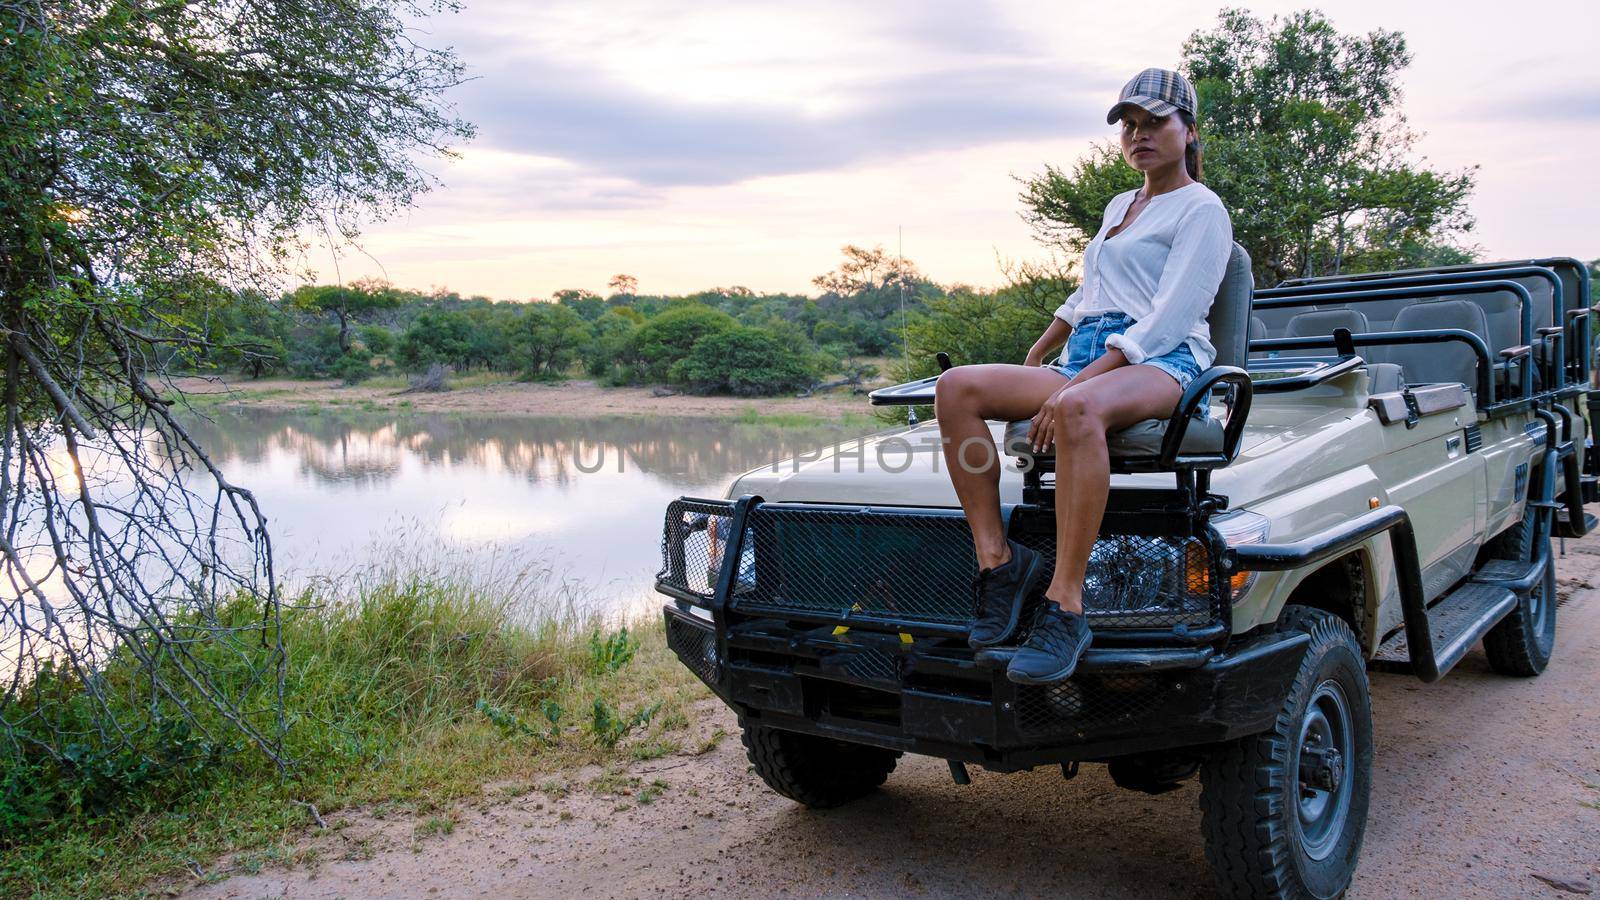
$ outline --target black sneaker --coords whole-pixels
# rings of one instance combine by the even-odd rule
[[[1054,603],[1045,603],[1036,611],[1030,633],[1007,667],[1007,678],[1012,682],[1028,684],[1055,683],[1069,678],[1093,638],[1083,614],[1066,612]]]
[[[975,649],[997,645],[1013,636],[1022,618],[1023,609],[1042,572],[1042,559],[1039,554],[1013,541],[1007,540],[1012,554],[1008,562],[992,569],[982,569],[975,579],[976,613],[968,640],[969,645]]]

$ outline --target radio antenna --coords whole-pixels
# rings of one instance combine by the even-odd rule
[[[903,356],[906,372],[910,374],[909,339],[905,306],[905,287],[903,245],[903,225],[897,225],[897,264],[896,277],[898,285],[900,312],[902,323]],[[915,427],[918,423],[914,406],[907,406],[907,427]]]

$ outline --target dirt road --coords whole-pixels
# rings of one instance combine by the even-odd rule
[[[975,771],[971,786],[952,785],[943,762],[908,757],[880,793],[846,809],[811,813],[765,790],[748,768],[735,735],[705,754],[640,762],[621,777],[585,771],[516,796],[518,786],[492,786],[483,802],[449,820],[347,815],[307,842],[321,861],[309,867],[238,876],[193,890],[194,897],[647,896],[1205,897],[1212,891],[1200,839],[1196,784],[1156,798],[1117,790],[1097,765],[1066,783],[1056,770],[1002,776]],[[1521,681],[1493,674],[1479,648],[1443,681],[1430,687],[1404,676],[1373,674],[1377,751],[1371,816],[1353,897],[1566,897],[1600,891],[1600,589],[1600,536],[1569,543],[1558,568],[1562,578],[1557,659],[1541,678]],[[734,730],[733,716],[709,701],[696,728]]]

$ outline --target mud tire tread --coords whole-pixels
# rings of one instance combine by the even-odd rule
[[[838,807],[863,797],[882,785],[895,768],[902,753],[785,731],[741,721],[743,742],[748,760],[766,784],[776,792],[810,808],[823,809]]]
[[[1368,718],[1364,731],[1356,726],[1357,777],[1369,780],[1372,748],[1368,683],[1359,643],[1347,623],[1331,612],[1294,605],[1286,609],[1278,625],[1280,631],[1304,630],[1312,636],[1299,672],[1272,727],[1266,732],[1219,745],[1202,766],[1200,803],[1206,854],[1221,897],[1294,898],[1315,896],[1303,882],[1291,855],[1297,852],[1290,834],[1295,809],[1285,802],[1283,784],[1289,777],[1290,742],[1298,739],[1297,711],[1306,696],[1315,688],[1317,662],[1342,646],[1352,657],[1351,674],[1362,697],[1352,715]],[[1357,829],[1351,859],[1359,852],[1368,803],[1365,784],[1351,799]],[[1343,896],[1343,888],[1332,896]]]

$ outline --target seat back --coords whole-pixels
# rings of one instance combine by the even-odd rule
[[[1287,323],[1284,337],[1330,337],[1336,328],[1345,328],[1353,334],[1365,333],[1369,330],[1366,317],[1358,310],[1347,308],[1337,309],[1318,309],[1297,314]],[[1330,356],[1335,352],[1332,348],[1320,347],[1308,349],[1293,349],[1281,351],[1282,356]]]
[[[1384,361],[1398,364],[1403,368],[1407,382],[1411,384],[1460,382],[1472,393],[1476,391],[1478,358],[1471,349],[1457,342],[1434,344],[1395,345],[1386,348]],[[1393,330],[1402,331],[1449,328],[1462,329],[1474,333],[1488,344],[1490,340],[1488,321],[1481,305],[1465,300],[1442,300],[1411,305],[1402,310],[1395,320]]]
[[[1208,315],[1210,340],[1217,354],[1213,365],[1245,367],[1247,361],[1252,299],[1254,288],[1250,256],[1239,244],[1234,242],[1225,272]]]

